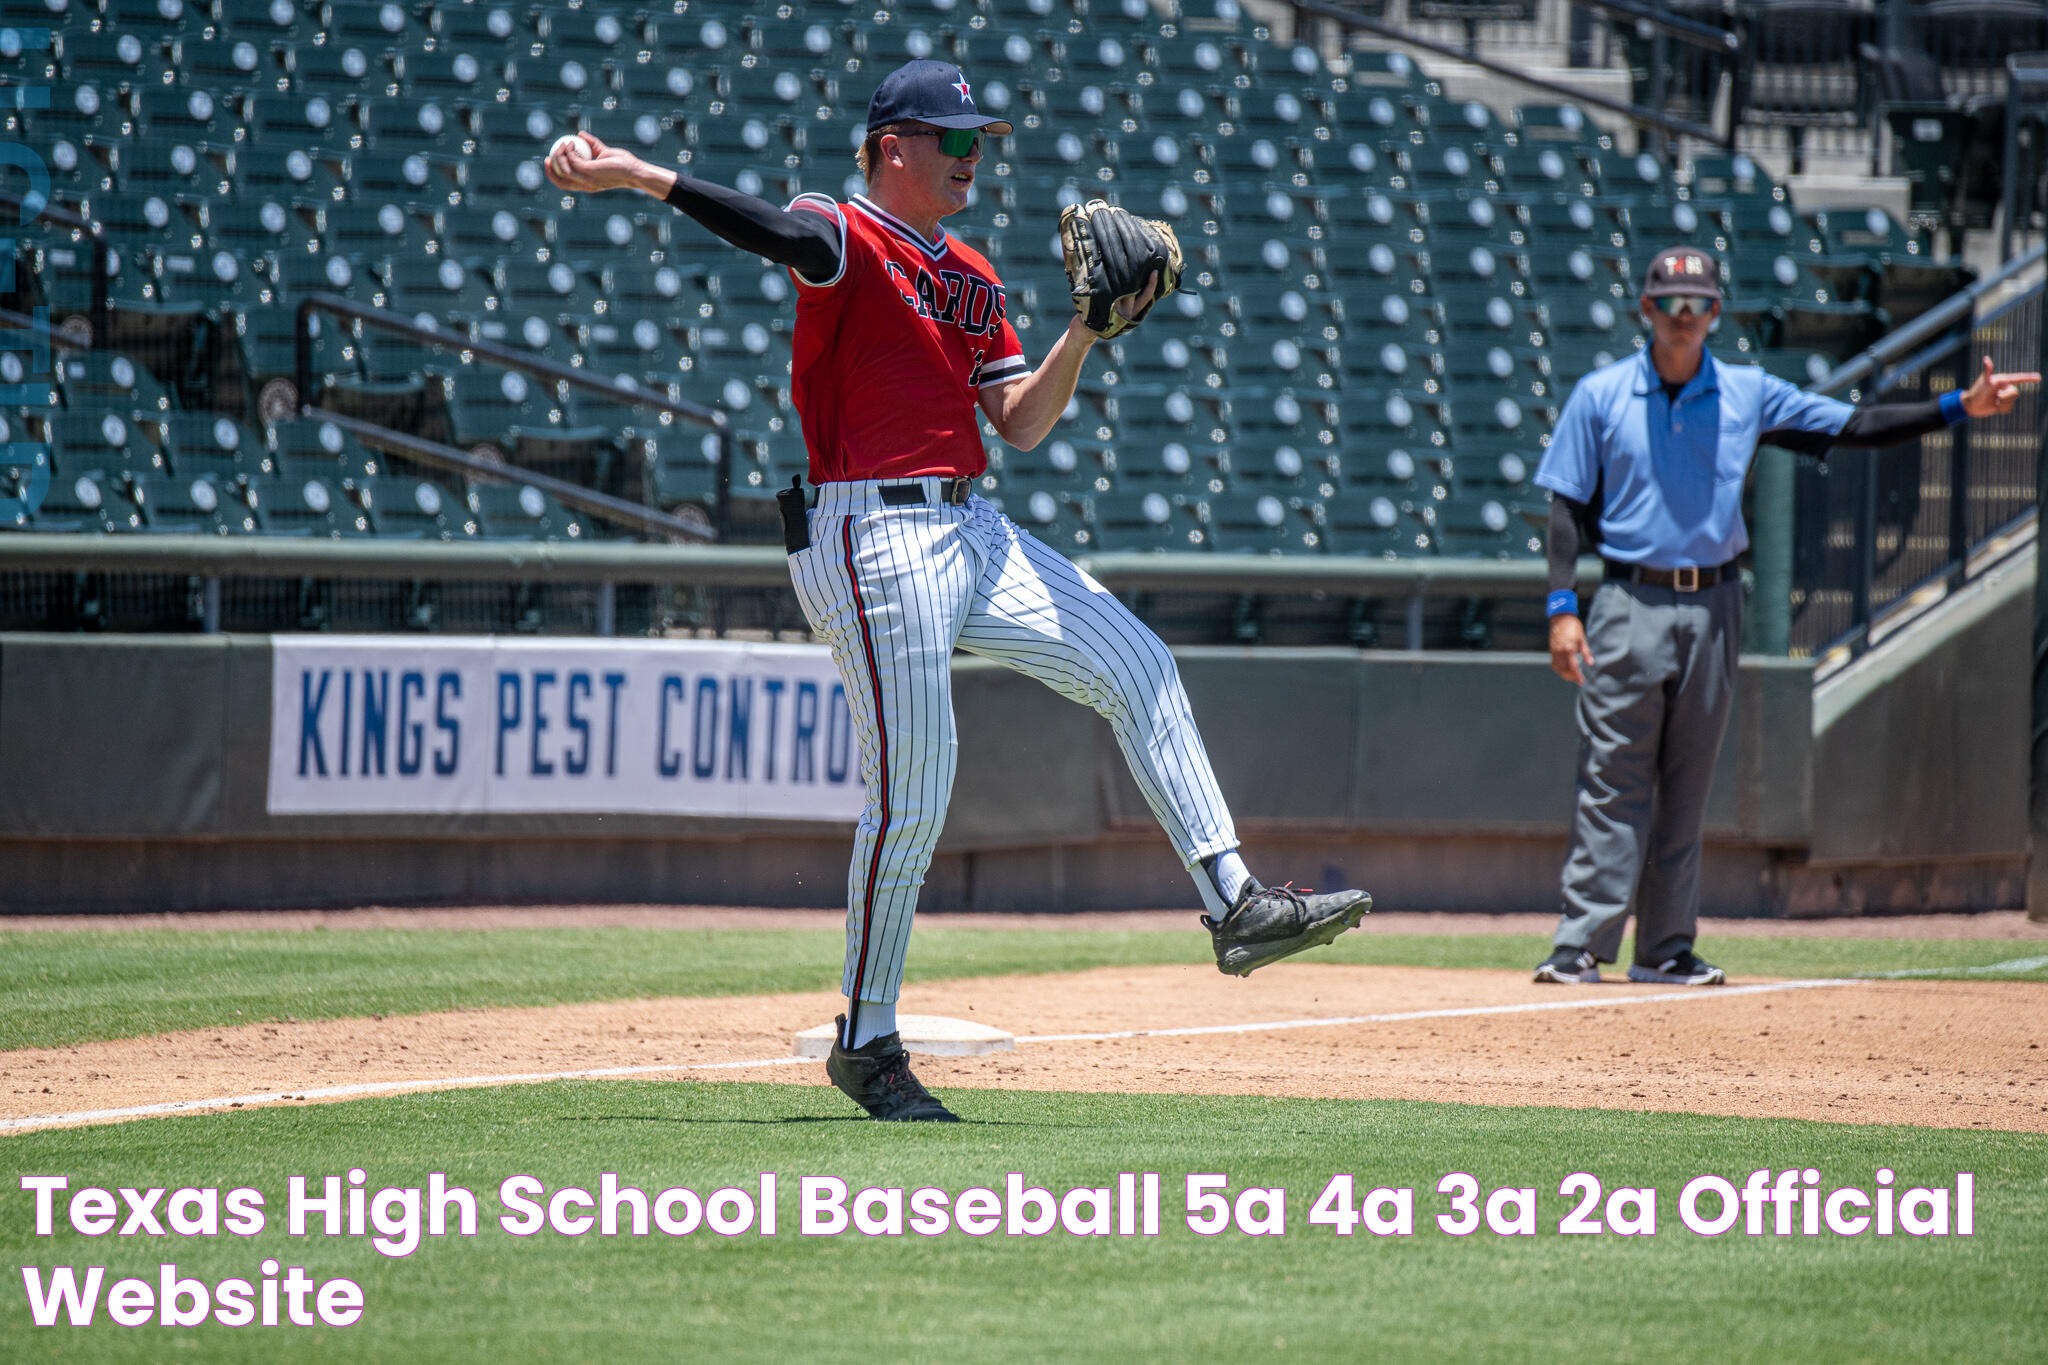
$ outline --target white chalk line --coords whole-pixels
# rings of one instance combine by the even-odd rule
[[[1962,972],[1977,974],[2032,971],[2048,966],[2048,955],[1970,967],[1910,969],[1840,978],[1819,978],[1730,987],[1698,988],[1627,996],[1582,996],[1541,1002],[1175,1028],[1017,1036],[1016,1043],[1129,1040],[1134,1038],[1196,1036],[1353,1026],[1365,1024],[1713,1000],[1784,991],[1847,986],[1879,980]],[[376,1082],[168,1102],[112,1109],[0,1119],[0,1132],[18,1132],[65,1125],[279,1103],[294,1100],[339,1099],[418,1091],[632,1076],[681,1071],[741,1070],[812,1063],[818,1059],[785,1056],[712,1063],[668,1063],[558,1071]]]
[[[559,1080],[620,1077],[682,1071],[738,1070],[815,1063],[817,1059],[783,1055],[770,1058],[710,1063],[668,1063],[558,1071],[375,1082],[167,1102],[110,1109],[0,1119],[0,1132],[17,1132],[49,1127],[305,1100],[355,1098],[412,1091],[552,1082]],[[1808,988],[1857,984],[1847,978],[1788,982],[1705,990],[1697,988],[1655,994],[1574,999],[1521,1004],[1181,1028],[1019,1036],[1016,1042],[1111,1041],[1142,1037],[1188,1036],[1334,1027],[1448,1017],[1607,1007],[1703,999]]]

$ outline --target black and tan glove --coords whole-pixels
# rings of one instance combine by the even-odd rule
[[[1099,338],[1113,338],[1137,325],[1154,304],[1176,291],[1184,268],[1184,256],[1174,230],[1164,222],[1140,218],[1101,199],[1062,209],[1060,236],[1073,302],[1084,325]],[[1156,293],[1142,310],[1134,307],[1155,272],[1159,275]]]

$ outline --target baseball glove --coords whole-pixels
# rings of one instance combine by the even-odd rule
[[[1184,268],[1184,255],[1173,229],[1164,222],[1142,219],[1101,199],[1062,209],[1059,232],[1074,306],[1085,326],[1098,337],[1112,338],[1137,325],[1154,304],[1176,291]],[[1142,294],[1155,270],[1159,278],[1153,301],[1128,317],[1115,306]]]

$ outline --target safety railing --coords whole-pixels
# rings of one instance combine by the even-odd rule
[[[314,372],[312,318],[322,312],[459,356],[464,363],[481,361],[602,397],[615,404],[656,411],[714,432],[717,446],[713,523],[715,536],[722,539],[730,529],[730,477],[732,442],[729,419],[722,410],[657,394],[641,383],[601,378],[585,370],[477,338],[463,337],[331,294],[314,293],[299,301],[295,326],[295,381],[303,416],[336,422],[364,441],[424,464],[472,477],[515,480],[538,487],[567,505],[642,532],[689,540],[704,539],[701,529],[685,520],[533,471],[482,460],[449,446],[320,408],[321,380]]]
[[[305,629],[448,629],[455,606],[437,585],[466,585],[526,593],[500,599],[498,608],[540,610],[539,592],[579,589],[580,629],[607,636],[620,629],[617,603],[632,593],[637,613],[625,630],[660,630],[665,619],[648,590],[697,593],[707,606],[695,615],[669,613],[668,623],[720,631],[725,623],[712,603],[723,594],[738,599],[736,625],[770,632],[802,631],[781,547],[620,543],[329,541],[253,536],[112,536],[29,532],[0,535],[0,626],[31,592],[66,598],[38,628],[66,629],[94,623],[68,620],[80,592],[100,607],[99,629],[133,629],[115,611],[120,592],[140,611],[149,592],[190,630],[291,628],[251,616],[260,605],[318,612]],[[1390,631],[1373,642],[1415,651],[1424,648],[1426,614],[1435,609],[1493,600],[1525,604],[1539,621],[1548,572],[1542,560],[1303,557],[1110,553],[1076,561],[1095,579],[1124,597],[1170,601],[1209,598],[1315,603],[1340,619],[1347,607],[1368,602],[1392,607]],[[1601,577],[1597,558],[1578,564],[1580,589],[1590,593]],[[464,610],[485,610],[472,596]],[[487,618],[470,629],[495,628]]]
[[[1837,449],[1822,460],[1801,460],[1795,470],[1792,542],[1790,653],[1824,660],[1850,658],[1870,647],[1895,617],[1960,586],[2018,537],[2035,513],[2039,425],[2038,395],[2024,389],[2011,415],[1968,422],[1903,446],[1879,450]],[[1987,354],[2000,371],[2029,371],[2038,368],[2043,332],[2043,249],[2037,248],[1836,370],[1810,391],[1866,401],[1903,402],[1928,399],[1968,386]]]

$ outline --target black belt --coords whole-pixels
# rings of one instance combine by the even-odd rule
[[[919,483],[884,485],[878,490],[882,501],[886,506],[909,506],[924,505],[928,502],[924,487]],[[942,505],[965,506],[972,492],[974,480],[968,476],[940,480],[938,501]]]
[[[1604,560],[1605,578],[1689,592],[1716,586],[1735,579],[1737,569],[1736,561],[1713,567],[1687,566],[1676,569],[1661,569]]]

